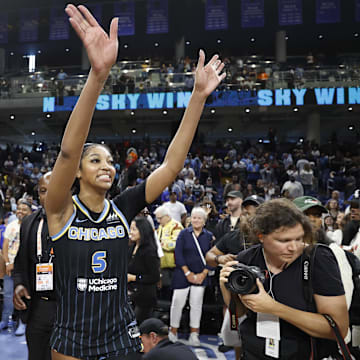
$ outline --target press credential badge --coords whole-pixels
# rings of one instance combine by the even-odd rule
[[[38,263],[40,264],[36,264],[36,291],[52,291],[53,289],[53,263]]]

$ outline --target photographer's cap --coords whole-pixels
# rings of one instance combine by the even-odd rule
[[[293,202],[297,208],[303,212],[311,208],[316,207],[320,208],[323,213],[327,213],[328,211],[322,204],[319,200],[314,197],[308,196],[301,196],[303,197],[298,197],[293,200]]]
[[[152,332],[163,336],[168,335],[168,327],[162,320],[155,318],[150,318],[145,320],[141,323],[139,327],[141,335],[142,334],[149,334]]]
[[[243,194],[239,191],[233,190],[234,191],[230,191],[226,196],[226,198],[241,198],[241,199],[243,198]]]
[[[251,195],[244,199],[242,206],[252,205],[257,206],[258,206],[265,202],[264,198],[260,196],[256,195]]]

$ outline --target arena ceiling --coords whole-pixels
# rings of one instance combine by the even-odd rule
[[[135,14],[136,32],[134,36],[125,36],[120,39],[121,44],[127,44],[127,48],[120,47],[120,58],[149,57],[166,57],[170,59],[174,56],[175,42],[183,36],[189,43],[186,47],[186,55],[196,58],[199,47],[207,49],[209,53],[218,52],[223,56],[241,56],[255,54],[267,56],[275,56],[275,35],[278,30],[285,30],[288,38],[287,43],[288,55],[306,54],[311,51],[316,54],[328,55],[357,52],[359,48],[360,38],[353,34],[359,34],[359,24],[355,20],[354,12],[355,6],[355,0],[341,1],[341,22],[333,24],[315,24],[315,0],[303,0],[303,25],[280,27],[278,23],[278,0],[265,0],[265,26],[261,28],[240,28],[241,0],[228,0],[229,29],[220,31],[205,31],[205,21],[204,12],[205,0],[169,0],[169,33],[157,35],[146,35],[146,0],[137,0]],[[12,51],[20,57],[30,51],[42,51],[37,60],[38,64],[50,66],[72,65],[81,63],[81,44],[72,30],[70,40],[64,41],[48,41],[50,9],[53,5],[65,7],[67,1],[34,0],[30,2],[26,0],[6,1],[5,10],[10,13],[9,36],[9,44],[5,46],[8,51]],[[39,41],[35,43],[18,43],[18,26],[19,12],[22,7],[40,7],[40,22]],[[86,4],[101,3],[103,7],[103,25],[107,28],[113,13],[113,1],[86,0],[74,2]],[[17,61],[16,55],[10,60],[17,65]],[[69,52],[65,53],[65,48],[71,48]],[[160,46],[154,47],[156,41]]]
[[[136,35],[120,38],[120,59],[153,57],[169,59],[173,57],[176,41],[183,36],[190,43],[185,48],[185,54],[192,58],[196,58],[199,47],[205,48],[209,55],[216,52],[223,56],[241,56],[254,54],[275,57],[275,33],[280,30],[285,30],[288,37],[287,44],[287,52],[289,56],[309,53],[322,54],[326,64],[327,56],[356,53],[360,48],[359,26],[354,19],[354,0],[341,1],[341,23],[329,24],[316,25],[315,20],[315,0],[303,0],[303,25],[279,27],[277,17],[277,0],[265,0],[265,28],[241,29],[239,18],[241,7],[241,0],[228,0],[229,16],[229,29],[225,31],[204,31],[204,0],[169,0],[169,34],[147,35],[145,27],[146,19],[146,0],[136,0]],[[72,30],[68,41],[49,41],[49,11],[53,5],[65,7],[67,2],[62,0],[14,0],[7,1],[3,9],[10,13],[9,36],[9,43],[5,46],[7,66],[14,71],[23,65],[23,56],[31,51],[42,52],[37,57],[37,64],[42,67],[81,65],[82,51],[80,43]],[[294,138],[305,135],[307,120],[310,113],[319,110],[308,105],[295,114],[291,109],[260,108],[252,109],[251,113],[245,113],[243,108],[217,108],[215,114],[206,109],[198,132],[213,138],[225,136],[237,138],[248,135],[254,137],[266,136],[268,127],[276,127],[285,134]],[[98,140],[103,139],[111,141],[120,137],[141,137],[146,135],[168,137],[173,133],[182,114],[182,110],[170,110],[165,117],[160,110],[137,110],[134,116],[130,111],[108,111],[96,113],[92,129],[92,136]],[[0,142],[12,141],[19,142],[24,141],[30,143],[34,140],[42,140],[58,142],[69,114],[65,112],[54,114],[50,119],[32,107],[25,108],[5,107],[0,104]],[[356,130],[360,111],[356,105],[351,113],[345,106],[322,107],[321,112],[322,132],[325,140],[333,131],[347,135],[348,127],[353,124]],[[40,22],[39,41],[35,43],[19,43],[18,38],[18,29],[19,9],[25,7],[40,7]],[[86,0],[74,2],[84,4],[101,3],[103,7],[103,26],[107,27],[112,16],[113,1]],[[9,119],[12,113],[17,113],[14,120]],[[153,46],[155,42],[159,43],[158,47]],[[227,132],[230,127],[233,131]],[[129,46],[124,48],[125,43]]]

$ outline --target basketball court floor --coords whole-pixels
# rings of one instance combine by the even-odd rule
[[[3,330],[0,334],[0,360],[27,360],[27,350],[25,336],[18,337],[13,334]],[[218,352],[218,337],[213,335],[200,335],[201,347],[192,348],[199,360],[211,359],[232,360],[236,359],[233,350],[225,353]],[[186,344],[189,342],[186,339],[180,335],[180,340]]]

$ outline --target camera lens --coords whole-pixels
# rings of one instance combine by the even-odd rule
[[[228,280],[227,286],[229,289],[231,291],[238,294],[247,294],[256,293],[258,289],[256,283],[256,278],[258,278],[264,283],[265,278],[260,269],[254,266],[248,266],[243,264],[234,265],[235,270],[230,273]]]
[[[243,274],[242,274],[236,278],[236,282],[239,287],[244,287],[249,278],[247,278],[249,277]]]

